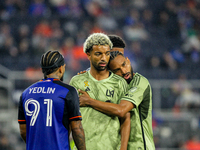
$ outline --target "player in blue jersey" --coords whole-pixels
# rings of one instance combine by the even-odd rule
[[[26,143],[26,150],[70,150],[69,137],[70,131],[72,131],[72,135],[75,142],[76,147],[80,150],[86,150],[85,141],[85,136],[81,121],[82,119],[81,114],[79,108],[79,100],[77,92],[75,88],[69,85],[62,82],[65,69],[64,59],[62,55],[57,51],[49,51],[42,55],[41,62],[41,67],[44,74],[44,79],[35,83],[26,89],[25,89],[20,98],[18,116],[18,120],[20,129],[20,133],[22,138]]]

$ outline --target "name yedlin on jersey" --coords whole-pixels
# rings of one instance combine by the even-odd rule
[[[30,88],[29,90],[29,94],[34,93],[32,94],[37,93],[43,93],[50,94],[54,94],[56,88],[48,87],[33,87],[35,88]]]

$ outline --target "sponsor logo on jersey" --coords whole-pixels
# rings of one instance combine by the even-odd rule
[[[125,95],[125,96],[129,97],[133,97],[133,93],[137,90],[137,87],[134,87],[130,89]]]
[[[85,90],[86,92],[91,90],[90,89],[88,86]]]
[[[137,87],[134,87],[130,89],[129,92],[133,93],[134,92],[137,90]]]
[[[88,81],[84,81],[85,87],[88,86],[89,86]]]

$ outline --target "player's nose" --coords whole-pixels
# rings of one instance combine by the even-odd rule
[[[126,74],[127,73],[127,69],[123,67],[121,69],[122,74]]]

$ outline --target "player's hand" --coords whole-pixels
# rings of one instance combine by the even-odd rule
[[[86,72],[86,70],[82,71],[81,71],[77,73],[78,75],[82,74]]]
[[[81,107],[86,107],[88,105],[88,101],[91,99],[87,92],[83,91],[79,89],[78,92],[82,94],[80,95],[79,96],[79,103]]]

